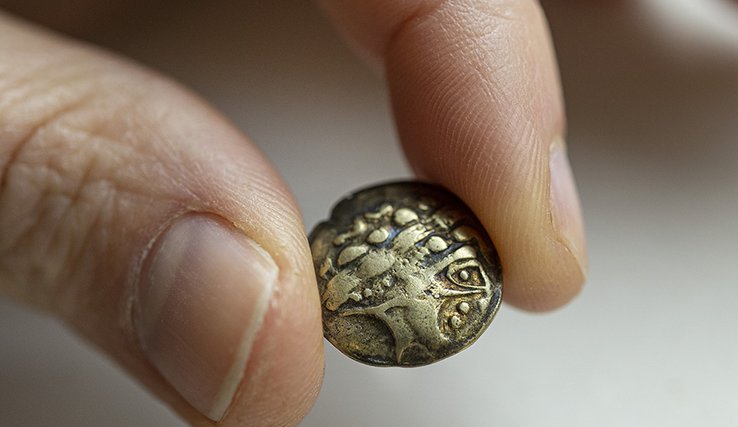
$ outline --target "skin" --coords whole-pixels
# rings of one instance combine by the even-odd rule
[[[255,146],[220,114],[184,87],[131,61],[42,28],[46,25],[82,38],[116,21],[116,17],[136,8],[148,14],[148,2],[101,2],[79,0],[58,11],[54,2],[6,1],[0,5],[41,25],[19,20],[10,13],[0,13],[0,292],[35,309],[51,313],[113,359],[192,426],[215,425],[186,402],[149,364],[126,321],[130,290],[150,240],[183,212],[204,212],[227,221],[259,243],[272,256],[280,271],[274,298],[244,374],[250,386],[237,396],[221,425],[295,425],[308,413],[320,389],[323,361],[319,300],[307,242],[298,207],[285,183]],[[561,307],[577,295],[585,280],[587,261],[582,219],[573,189],[565,203],[556,203],[549,170],[553,153],[562,150],[566,124],[556,61],[542,7],[534,0],[342,0],[319,0],[319,6],[363,58],[383,75],[390,90],[397,127],[408,161],[420,177],[441,183],[461,197],[476,213],[497,245],[505,273],[505,302],[523,309],[541,311]],[[547,1],[544,5],[553,22],[571,28],[586,19],[566,19],[574,10],[627,16],[628,1],[590,2]]]

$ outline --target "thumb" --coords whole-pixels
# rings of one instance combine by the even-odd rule
[[[32,306],[52,312],[119,363],[192,425],[293,425],[305,415],[316,397],[322,373],[322,341],[316,285],[300,215],[288,190],[262,155],[221,117],[190,94],[162,78],[102,52],[70,42],[0,14],[0,291]]]

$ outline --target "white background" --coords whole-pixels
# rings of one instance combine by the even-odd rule
[[[503,306],[491,328],[472,348],[443,362],[420,369],[376,369],[353,362],[327,345],[325,386],[304,426],[657,426],[738,426],[738,30],[738,19],[711,2],[662,0],[631,15],[580,13],[574,7],[550,15],[560,57],[570,119],[569,145],[587,219],[591,264],[590,279],[582,294],[563,310],[538,316]],[[143,17],[134,28],[103,28],[96,39],[180,79],[220,108],[262,148],[280,170],[301,204],[308,230],[341,195],[363,185],[409,175],[396,140],[383,83],[351,56],[323,19],[309,4],[255,1],[240,5],[186,7],[168,15]],[[180,426],[180,421],[117,368],[51,320],[30,312],[0,299],[0,426]]]

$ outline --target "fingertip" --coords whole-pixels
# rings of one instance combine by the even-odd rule
[[[278,297],[272,303],[265,319],[264,324],[255,341],[252,356],[244,375],[247,380],[241,386],[233,404],[221,424],[225,426],[297,425],[305,417],[312,407],[319,393],[324,373],[323,342],[319,314],[316,318],[311,308],[307,314],[303,302],[290,302]],[[285,283],[284,286],[304,286],[297,283]],[[295,330],[294,324],[303,326],[300,330]]]
[[[581,291],[586,280],[586,274],[579,263],[564,246],[557,246],[549,260],[544,261],[540,258],[534,257],[528,261],[524,258],[518,259],[503,260],[504,278],[504,301],[512,306],[525,310],[535,312],[545,312],[561,308],[571,302]]]
[[[507,284],[506,301],[517,307],[531,311],[547,311],[560,308],[575,298],[581,291],[587,277],[588,261],[584,225],[577,188],[566,151],[566,145],[561,137],[555,137],[548,154],[549,161],[548,198],[541,200],[545,210],[549,211],[547,225],[531,241],[528,248],[522,251],[517,246],[512,252],[516,254],[507,259]],[[535,222],[531,221],[522,225],[526,227],[535,227]]]
[[[426,0],[379,2],[320,0],[337,26],[370,56],[379,57],[384,65],[399,134],[411,167],[423,178],[440,183],[461,197],[479,217],[497,246],[504,268],[504,299],[511,304],[528,310],[545,311],[564,305],[578,294],[585,279],[587,260],[583,222],[576,188],[561,136],[564,132],[564,111],[556,63],[545,17],[539,3],[533,0],[499,1],[469,0],[449,2]]]
[[[187,402],[209,419],[228,425],[234,416],[240,421],[253,418],[255,425],[266,425],[264,418],[270,417],[285,425],[302,418],[313,402],[319,386],[322,361],[320,326],[315,307],[300,297],[300,290],[315,285],[293,273],[294,265],[278,266],[273,257],[251,238],[222,219],[211,215],[189,214],[177,220],[162,234],[145,264],[135,303],[134,321],[143,352],[156,369]]]
[[[479,217],[495,243],[503,262],[504,299],[512,305],[534,311],[545,311],[560,307],[578,295],[585,278],[587,259],[583,223],[577,192],[562,138],[565,120],[558,75],[545,20],[535,1],[497,2],[471,1],[443,3],[428,16],[408,22],[392,41],[386,60],[387,74],[399,131],[409,162],[421,175],[444,185],[462,198]]]

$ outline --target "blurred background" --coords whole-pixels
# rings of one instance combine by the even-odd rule
[[[564,309],[548,314],[531,314],[503,306],[491,328],[474,346],[456,356],[428,367],[413,369],[376,369],[353,362],[327,345],[325,384],[304,426],[655,426],[738,426],[738,14],[736,5],[718,0],[657,0],[594,2],[548,0],[545,4],[559,56],[569,115],[569,148],[580,189],[588,230],[591,265],[589,281],[582,294]],[[80,0],[48,4],[37,18],[70,33],[119,51],[178,79],[223,111],[261,147],[281,172],[301,204],[307,230],[328,214],[329,207],[346,192],[371,183],[410,176],[398,145],[383,82],[353,57],[316,9],[306,2],[276,1],[171,2],[124,1],[101,14],[102,2]],[[116,367],[54,321],[0,299],[0,426],[182,426],[182,422]],[[0,1],[0,6],[29,13],[23,1]]]

